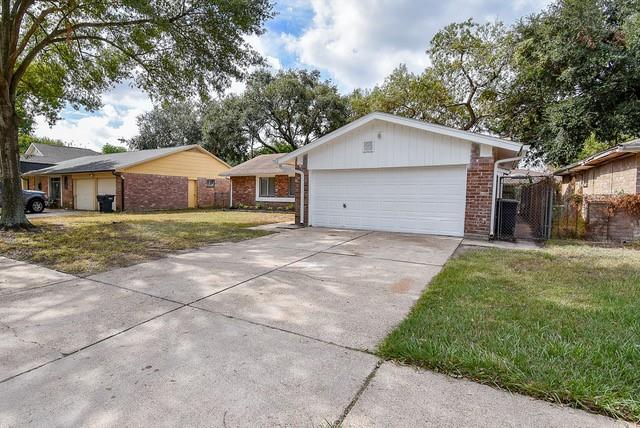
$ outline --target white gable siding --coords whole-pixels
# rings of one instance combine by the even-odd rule
[[[429,166],[436,165],[460,165],[469,163],[471,143],[466,141],[404,126],[376,120],[364,126],[337,138],[336,140],[321,146],[309,153],[308,169],[349,169],[372,168]],[[373,153],[363,153],[363,145],[365,141],[373,141]]]

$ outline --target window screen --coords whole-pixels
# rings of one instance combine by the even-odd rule
[[[260,177],[259,194],[260,197],[275,197],[275,177]]]
[[[215,187],[215,179],[207,179],[206,183],[206,187],[212,188]]]

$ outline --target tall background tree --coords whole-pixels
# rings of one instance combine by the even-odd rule
[[[427,51],[432,63],[420,74],[410,73],[404,65],[400,65],[382,84],[369,91],[356,90],[351,97],[352,110],[358,116],[374,111],[382,111],[466,130],[481,131],[491,130],[502,98],[508,89],[512,73],[509,67],[512,55],[512,43],[510,31],[501,22],[479,24],[469,20],[464,22],[447,25],[434,36]]]
[[[515,26],[516,51],[513,60],[515,79],[502,107],[501,122],[497,129],[500,133],[535,145],[550,163],[558,165],[570,163],[583,155],[599,148],[610,146],[640,135],[640,0],[559,0],[540,13],[526,18]]]
[[[322,81],[319,71],[295,70],[279,71],[274,74],[267,70],[258,70],[250,75],[247,80],[247,86],[241,98],[241,102],[244,113],[244,128],[250,141],[271,152],[292,151],[323,135],[336,129],[345,124],[349,117],[347,100],[340,95],[336,87],[329,81]]]
[[[259,57],[246,42],[244,36],[262,32],[264,21],[272,15],[269,0],[192,0],[168,1],[139,0],[135,1],[63,0],[0,0],[0,167],[3,185],[3,206],[0,222],[3,227],[29,227],[21,200],[19,165],[18,130],[24,115],[40,113],[48,115],[53,121],[64,104],[82,105],[90,109],[100,106],[100,95],[112,82],[131,79],[156,98],[182,98],[195,93],[205,97],[213,91],[222,90],[232,78],[240,78],[246,67],[259,62]]]
[[[139,134],[128,142],[132,148],[139,149],[190,144],[200,144],[206,149],[232,164],[240,163],[257,154],[285,152],[294,150],[347,123],[350,116],[348,99],[340,95],[336,87],[329,80],[322,80],[318,71],[292,70],[274,72],[266,69],[259,69],[247,76],[245,90],[240,94],[232,94],[205,102],[198,106],[188,103],[164,105],[138,118]]]
[[[127,143],[131,149],[136,150],[153,149],[181,145],[202,144],[201,124],[199,108],[192,100],[182,102],[174,102],[155,107],[150,111],[141,115],[137,119],[139,134],[131,139]]]

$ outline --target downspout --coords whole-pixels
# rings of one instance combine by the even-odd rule
[[[304,196],[304,192],[305,180],[304,171],[296,169],[293,169],[295,173],[300,175],[300,184],[301,182],[300,191],[300,224],[304,224],[304,203],[305,201]]]
[[[495,162],[494,165],[493,181],[492,198],[491,214],[490,225],[490,235],[492,238],[495,234],[495,220],[496,198],[497,194],[498,174],[498,165],[510,163],[520,161],[525,156],[521,155],[516,157],[504,159]]]
[[[233,182],[231,177],[229,178],[230,184],[230,194],[229,207],[230,209],[233,208]]]

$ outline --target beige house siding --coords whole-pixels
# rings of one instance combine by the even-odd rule
[[[575,175],[575,184],[577,193],[582,188],[582,195],[611,195],[619,193],[632,194],[638,193],[638,184],[639,180],[638,173],[638,155],[633,154],[627,157],[613,161]],[[569,184],[563,182],[563,194],[566,190],[565,186]]]
[[[145,174],[153,174],[165,176],[180,176],[194,178],[209,178],[214,179],[218,177],[220,173],[229,169],[229,166],[213,157],[196,149],[193,149],[168,155],[164,157],[123,169],[122,172],[128,173]]]

